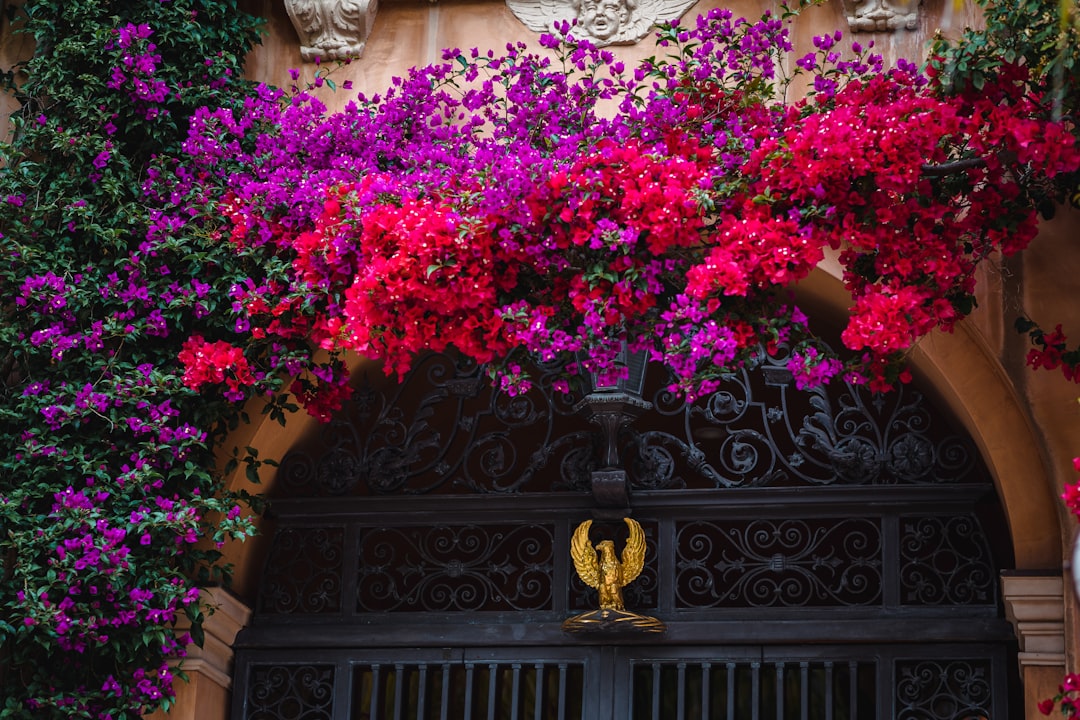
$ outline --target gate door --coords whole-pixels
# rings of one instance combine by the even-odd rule
[[[629,477],[629,507],[612,511],[591,484],[605,441],[575,410],[576,398],[542,390],[515,399],[490,391],[479,370],[431,355],[400,385],[366,378],[339,419],[292,449],[280,467],[272,501],[272,537],[253,622],[236,640],[235,720],[483,719],[836,719],[960,720],[1009,717],[1015,646],[998,597],[998,571],[1012,562],[994,491],[971,445],[914,392],[869,396],[848,386],[798,392],[778,359],[730,379],[720,391],[691,405],[665,394],[663,368],[651,368],[645,396],[653,406],[618,436],[619,452]],[[625,541],[623,514],[631,514],[646,531],[647,551],[643,573],[623,590],[628,610],[662,619],[666,634],[567,634],[564,619],[597,608],[596,593],[578,580],[568,553],[571,535],[581,521],[594,518],[592,540]]]

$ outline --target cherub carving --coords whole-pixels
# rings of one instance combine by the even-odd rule
[[[377,0],[285,0],[286,9],[300,38],[302,59],[307,63],[317,60],[341,60],[362,55],[377,9]]]
[[[536,32],[550,32],[554,23],[563,21],[578,20],[571,33],[574,37],[591,41],[598,46],[613,44],[631,44],[645,37],[656,23],[680,17],[694,4],[695,0],[507,0],[507,5],[517,18],[530,29]]]

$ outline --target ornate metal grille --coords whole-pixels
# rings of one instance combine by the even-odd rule
[[[271,508],[276,525],[252,624],[239,637],[234,717],[353,720],[360,718],[800,718],[999,718],[1009,712],[1011,629],[1001,616],[996,577],[1012,558],[989,538],[1006,538],[990,483],[970,442],[950,430],[922,396],[905,390],[881,398],[845,386],[807,392],[795,390],[781,357],[733,377],[721,391],[690,405],[667,394],[662,368],[650,368],[647,387],[653,408],[618,436],[620,457],[627,461],[633,515],[646,532],[647,552],[643,573],[624,593],[628,608],[661,618],[669,630],[640,648],[633,637],[585,641],[562,633],[562,619],[596,607],[596,593],[575,577],[568,545],[575,526],[596,513],[589,475],[602,464],[603,441],[573,409],[577,398],[551,392],[547,375],[529,396],[510,398],[488,390],[479,370],[434,355],[422,361],[402,386],[365,378],[352,405],[321,433],[303,439],[282,462]],[[592,539],[624,540],[624,523],[597,518]]]
[[[934,412],[919,394],[903,388],[886,396],[871,396],[856,389],[797,391],[781,357],[768,357],[762,366],[733,375],[721,390],[690,405],[667,391],[663,368],[650,366],[646,391],[653,407],[620,437],[634,489],[731,488],[805,486],[950,484],[981,481],[972,444],[934,424]],[[367,375],[348,407],[319,437],[310,438],[284,457],[276,487],[282,497],[387,496],[457,493],[513,493],[587,489],[591,470],[599,468],[596,431],[575,411],[577,397],[551,391],[551,372],[541,374],[534,392],[511,398],[488,387],[478,367],[461,366],[442,354],[424,358],[401,385]]]

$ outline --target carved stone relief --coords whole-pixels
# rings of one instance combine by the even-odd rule
[[[902,29],[913,30],[918,27],[918,17],[921,0],[843,0],[844,11],[852,32],[888,32]]]
[[[697,0],[507,0],[508,7],[521,22],[534,32],[550,32],[555,22],[576,20],[577,24],[571,33],[575,38],[588,40],[598,46],[634,43],[647,36],[655,23],[681,17]]]
[[[286,9],[300,39],[302,59],[306,62],[314,62],[317,58],[321,60],[339,60],[358,57],[362,54],[373,24],[378,4],[377,0],[285,0]]]

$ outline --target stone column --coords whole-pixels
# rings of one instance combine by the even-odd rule
[[[1038,702],[1055,694],[1065,672],[1065,612],[1064,581],[1061,575],[1003,573],[1002,584],[1006,617],[1013,626],[1019,645],[1019,667],[1024,689],[1025,718],[1043,718],[1036,706]]]
[[[148,720],[227,720],[229,716],[233,652],[232,646],[237,634],[250,620],[251,610],[229,593],[219,588],[203,590],[202,603],[214,609],[213,614],[208,614],[203,624],[205,637],[203,647],[189,644],[182,668],[189,682],[177,679],[174,684],[176,702],[167,713],[158,712],[147,716]],[[178,633],[187,632],[189,625],[184,617],[177,625]]]

